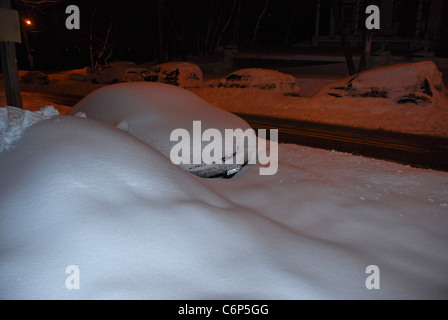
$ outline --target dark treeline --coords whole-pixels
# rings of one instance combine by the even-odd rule
[[[34,69],[51,70],[74,68],[102,64],[106,61],[129,60],[139,63],[151,61],[184,60],[191,56],[204,57],[214,54],[224,46],[236,45],[240,48],[287,47],[300,42],[311,40],[314,30],[316,0],[165,0],[102,2],[81,0],[56,3],[42,3],[31,5],[12,0],[12,7],[19,11],[22,21],[29,18],[33,25],[21,27],[28,40],[28,48],[25,43],[18,45],[19,67],[24,69],[31,68],[27,53],[33,55]],[[80,8],[81,30],[67,30],[65,26],[66,15],[65,8],[72,3]]]

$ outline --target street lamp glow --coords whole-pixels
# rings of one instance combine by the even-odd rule
[[[25,19],[25,21],[26,25],[30,26],[32,24],[31,20],[27,19]]]

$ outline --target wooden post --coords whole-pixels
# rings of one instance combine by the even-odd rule
[[[8,105],[20,108],[23,108],[20,90],[16,55],[15,44],[14,42],[0,42],[0,46],[2,65],[2,69],[4,77],[6,98]],[[11,8],[10,4],[10,0],[0,0],[0,8],[9,9]]]

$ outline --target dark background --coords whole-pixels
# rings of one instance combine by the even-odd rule
[[[159,41],[158,1],[111,1],[107,3],[92,1],[67,1],[54,5],[25,6],[12,0],[12,8],[18,10],[22,20],[31,19],[33,24],[28,31],[29,45],[33,55],[35,64],[34,68],[47,71],[77,68],[90,65],[90,36],[92,32],[94,50],[101,50],[110,25],[111,30],[107,47],[113,51],[108,61],[121,60],[128,60],[140,63],[151,61],[184,60],[189,56],[208,56],[216,52],[216,48],[223,45],[236,44],[243,48],[262,47],[285,47],[298,42],[310,40],[314,31],[315,1],[270,1],[267,11],[260,24],[257,39],[253,42],[253,36],[258,17],[264,9],[265,0],[242,0],[238,19],[236,19],[236,7],[233,17],[224,31],[218,45],[217,40],[232,12],[234,0],[213,1],[207,0],[165,0],[162,15],[162,42]],[[70,4],[76,4],[80,9],[81,30],[66,30],[65,21],[69,15],[65,13],[65,8]],[[28,69],[25,44],[17,44],[19,69]],[[160,43],[164,43],[161,55]]]
[[[259,51],[274,48],[289,50],[298,44],[305,46],[311,41],[314,34],[317,1],[313,0],[159,0],[137,1],[132,0],[103,2],[82,0],[64,1],[31,5],[25,4],[20,0],[11,0],[12,8],[18,10],[22,21],[29,18],[33,23],[31,27],[21,26],[28,37],[29,50],[34,58],[34,70],[53,71],[80,68],[93,65],[96,60],[101,64],[107,61],[129,60],[139,63],[175,60],[207,59],[220,54],[222,46],[237,45],[240,51],[247,50]],[[64,12],[69,4],[77,5],[80,9],[81,30],[68,30],[65,26],[65,21],[69,15]],[[24,41],[17,45],[18,69],[31,70]],[[254,40],[255,26],[267,2],[266,10]],[[415,11],[417,0],[409,0],[404,8]],[[405,30],[415,30],[412,25]],[[436,52],[444,56],[448,52]],[[402,21],[402,26],[406,26],[407,21]],[[110,27],[109,36],[105,42]],[[321,0],[321,3],[330,1]]]

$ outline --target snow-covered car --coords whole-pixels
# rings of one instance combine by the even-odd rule
[[[145,80],[143,75],[149,68],[141,67],[137,66],[134,62],[122,61],[107,63],[92,79],[92,83],[109,84],[121,82],[140,81]]]
[[[204,178],[230,178],[245,171],[254,162],[256,137],[254,132],[247,122],[233,114],[217,107],[209,103],[190,91],[182,88],[167,84],[147,82],[133,82],[112,85],[101,88],[91,93],[79,102],[71,109],[70,114],[80,114],[92,119],[112,125],[128,133],[150,145],[172,160],[171,151],[181,142],[172,140],[172,134],[178,129],[186,131],[189,139],[187,143],[188,151],[177,152],[175,156],[180,155],[183,161],[176,164],[191,173]],[[209,129],[218,130],[223,138],[233,129],[233,139],[223,139],[219,155],[219,160],[212,163],[204,160],[202,156],[205,149],[210,143],[210,139],[203,139],[203,134]],[[195,127],[195,121],[200,121],[199,128]],[[195,160],[198,156],[202,157],[199,161]]]
[[[21,82],[25,84],[49,84],[49,79],[48,75],[40,71],[30,71],[21,77]]]
[[[300,95],[300,88],[297,80],[294,76],[276,71],[276,70],[253,68],[249,68],[243,69],[231,73],[224,78],[220,80],[216,86],[230,88],[254,88],[276,90],[285,95],[298,96]]]
[[[443,81],[442,75],[433,61],[424,61],[423,62],[398,64],[380,67],[368,70],[346,78],[331,83],[322,88],[316,95],[317,98],[321,97],[346,98],[350,99],[357,98],[370,99],[374,98],[381,99],[383,103],[400,104],[409,104],[427,106],[431,104],[440,105],[445,105],[447,97],[445,87]]]
[[[199,66],[195,64],[187,62],[167,62],[150,67],[148,71],[144,72],[144,81],[157,82],[164,83],[174,85],[184,88],[197,88],[202,86],[203,79],[203,75],[202,71]]]

